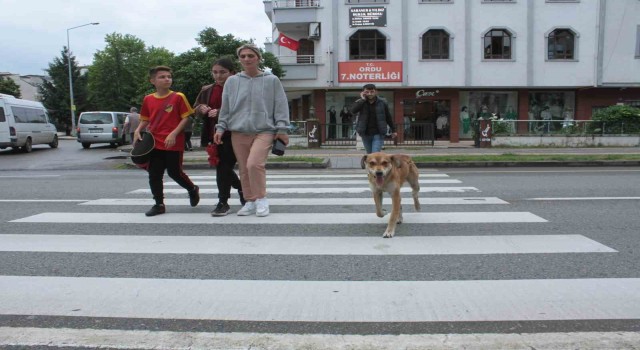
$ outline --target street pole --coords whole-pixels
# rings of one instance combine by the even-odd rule
[[[72,119],[72,126],[71,135],[74,136],[76,135],[75,109],[73,89],[73,84],[71,62],[71,55],[69,33],[70,30],[90,25],[98,25],[100,22],[92,22],[94,23],[89,23],[74,27],[68,28],[67,31],[67,48],[68,70],[69,81],[70,103],[70,107]]]

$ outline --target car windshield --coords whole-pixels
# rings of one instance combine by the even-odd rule
[[[83,113],[80,119],[80,124],[112,124],[113,122],[112,117],[110,113]]]

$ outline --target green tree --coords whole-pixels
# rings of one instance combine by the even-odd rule
[[[100,110],[127,111],[132,104],[140,103],[140,88],[147,74],[149,58],[144,41],[128,34],[124,35],[116,33],[112,33],[105,36],[106,47],[94,55],[93,65],[89,68],[88,83],[90,93],[89,98]]]
[[[0,76],[0,93],[7,94],[11,95],[17,98],[21,98],[21,96],[20,87],[13,80],[13,79],[7,77],[7,78]]]
[[[45,80],[39,88],[43,104],[48,110],[54,122],[59,130],[65,130],[67,134],[70,134],[72,124],[71,119],[68,72],[68,50],[64,46],[60,57],[55,57],[51,63],[49,63],[49,68],[45,70],[50,78],[50,80]],[[92,108],[87,99],[87,79],[86,74],[81,74],[81,71],[76,62],[75,56],[71,55],[70,59],[71,63],[74,94],[74,103],[76,106],[76,119],[80,112]]]

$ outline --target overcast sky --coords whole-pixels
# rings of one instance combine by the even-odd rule
[[[0,72],[9,72],[24,75],[45,75],[44,70],[55,57],[60,57],[63,47],[67,45],[67,29],[95,21],[101,24],[69,30],[70,46],[80,65],[90,65],[95,52],[105,48],[105,35],[112,33],[130,34],[144,41],[147,46],[163,47],[177,54],[198,46],[194,38],[206,27],[213,27],[222,35],[231,34],[240,39],[256,39],[257,46],[264,47],[265,38],[271,36],[271,24],[265,13],[262,0],[124,0],[0,0]]]

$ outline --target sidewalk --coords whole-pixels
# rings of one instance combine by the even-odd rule
[[[507,153],[512,154],[562,154],[579,155],[602,154],[640,154],[640,147],[612,147],[590,148],[475,148],[472,141],[462,141],[458,143],[450,143],[446,141],[437,141],[434,146],[427,146],[407,148],[392,146],[387,146],[384,151],[388,153],[402,153],[414,156],[421,155],[499,155]],[[294,169],[317,168],[348,169],[361,169],[360,161],[365,152],[354,147],[333,147],[335,148],[305,149],[288,148],[284,156],[315,157],[326,159],[323,163],[298,162],[267,162],[267,169]],[[468,161],[464,162],[447,162],[417,163],[419,168],[455,167],[497,167],[556,166],[640,166],[640,161],[603,161],[567,162],[557,161],[535,162],[501,162]],[[198,140],[194,140],[194,151],[188,151],[184,153],[184,169],[209,169],[207,152],[198,147]],[[123,152],[129,152],[131,145],[126,145],[119,148]],[[130,159],[126,159],[127,163],[131,164]]]

